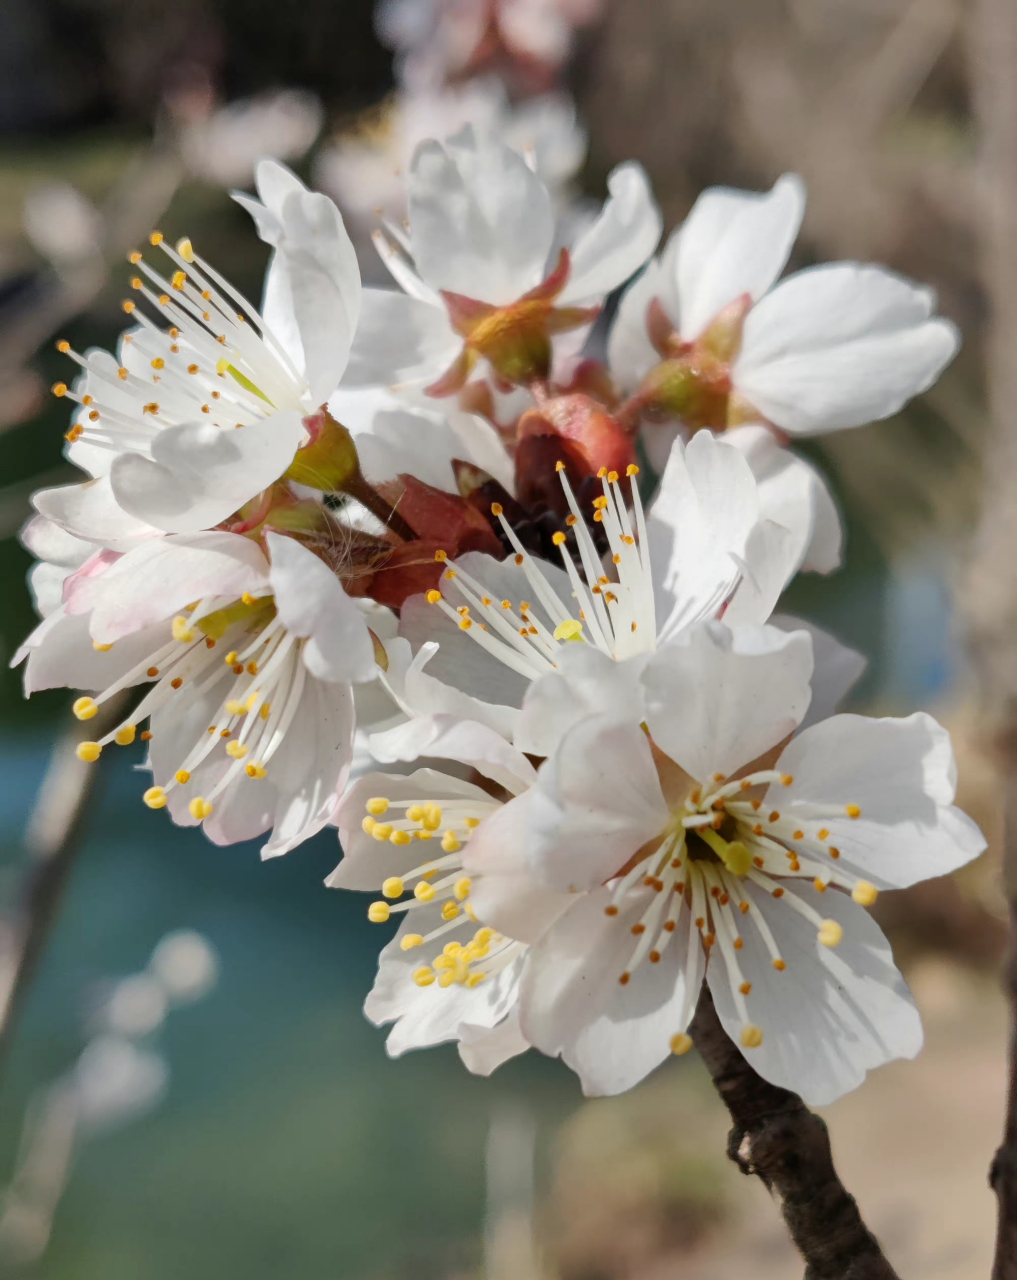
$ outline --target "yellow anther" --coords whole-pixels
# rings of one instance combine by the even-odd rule
[[[209,801],[202,797],[196,797],[190,801],[188,808],[192,817],[198,821],[201,821],[210,816],[213,811],[213,806]]]
[[[193,247],[189,238],[184,237],[177,242],[176,249],[178,254],[186,262],[190,264],[194,261]]]
[[[386,812],[390,803],[387,798],[379,797],[373,797],[368,800],[365,806],[367,812],[375,817],[382,817]]]
[[[389,903],[382,901],[375,901],[370,904],[368,910],[368,918],[371,923],[384,923],[390,918],[390,912]]]
[[[150,367],[157,370],[161,370],[165,367],[165,363],[164,359],[160,357],[156,357],[150,361]]]
[[[411,844],[413,839],[412,833],[408,831],[400,829],[395,829],[389,839],[391,844],[398,846],[403,846]]]
[[[436,604],[440,602],[442,598],[441,592],[436,589],[427,590],[426,597],[427,602],[431,604]]]
[[[413,976],[413,980],[415,984],[421,987],[426,987],[433,984],[436,976],[433,970],[427,966],[423,966],[414,971]]]
[[[439,549],[435,551],[434,556],[435,561],[441,563],[447,561],[447,552]]]
[[[483,972],[476,972],[468,975],[465,980],[465,985],[471,989],[475,987],[485,980],[487,975]]]
[[[764,1036],[763,1030],[755,1024],[746,1024],[742,1030],[740,1039],[743,1047],[748,1048],[757,1048],[762,1044]]]
[[[97,641],[92,641],[93,649],[97,652],[108,652],[113,649],[113,643],[101,643]]]
[[[775,958],[772,962],[773,968],[778,971],[781,972],[785,971],[787,967],[786,962],[780,958]]]
[[[450,941],[443,946],[443,954],[454,958],[460,956],[464,950],[462,944],[457,941]]]
[[[827,947],[836,947],[843,938],[843,929],[839,922],[832,919],[826,919],[821,922],[817,935],[818,942]]]
[[[677,1056],[681,1056],[688,1052],[692,1047],[693,1043],[692,1039],[688,1034],[682,1033],[677,1033],[670,1038],[669,1045],[670,1049],[673,1054]]]
[[[225,703],[225,710],[232,716],[238,716],[245,713],[246,707],[244,702],[232,698]]]
[[[183,785],[187,784],[190,780],[191,776],[190,772],[184,769],[179,769],[174,776],[178,784]]]
[[[149,236],[149,241],[153,246],[157,246],[162,243],[164,237],[160,231],[153,231]]]
[[[98,760],[102,750],[101,746],[98,742],[92,741],[83,741],[77,744],[76,751],[77,758],[84,762],[91,763]]]
[[[257,599],[249,592],[244,592],[241,598],[242,604],[249,606],[253,605]]]
[[[170,283],[172,288],[179,291],[183,291],[187,278],[186,273],[181,270],[177,270],[171,277]]]
[[[603,510],[607,508],[609,504],[608,498],[602,495],[594,499],[592,504],[595,510]]]
[[[394,829],[391,823],[381,823],[375,822],[371,832],[374,838],[379,841],[387,841],[391,835]]]
[[[564,461],[558,460],[555,465],[555,470],[560,473],[566,469],[566,465]]]
[[[845,806],[845,811],[848,817],[852,819],[858,819],[861,815],[861,808],[856,804],[849,804]]]
[[[236,760],[240,759],[248,754],[248,747],[244,744],[237,741],[227,743],[226,750],[227,755]]]
[[[552,541],[555,546],[562,546],[566,541],[566,536],[563,532],[557,531],[552,536]]]
[[[442,954],[435,958],[433,962],[433,966],[435,970],[454,970],[456,963],[456,957],[459,952],[449,953],[446,949]]]
[[[872,906],[875,902],[878,896],[878,889],[872,884],[864,880],[860,880],[855,886],[851,895],[854,901],[860,905],[867,907]]]
[[[619,473],[613,470],[608,472],[607,480],[611,483],[616,483],[619,477]]]
[[[503,513],[503,509],[502,504],[496,502],[491,504],[491,514],[497,517],[501,516]]]
[[[453,892],[456,899],[461,902],[468,897],[471,889],[471,881],[469,877],[463,877],[456,881],[453,887]]]
[[[98,705],[94,699],[88,696],[84,696],[77,699],[72,706],[72,711],[76,718],[83,721],[93,718],[98,713]]]
[[[433,802],[427,802],[424,807],[424,815],[422,819],[422,824],[426,830],[433,832],[440,828],[443,816],[441,806]]]
[[[597,474],[597,478],[604,479],[607,475],[607,467],[603,466],[599,468]]]
[[[124,725],[115,732],[114,740],[117,745],[124,746],[129,745],[134,742],[136,735],[136,726],[132,725]]]
[[[441,844],[442,849],[447,853],[453,853],[461,850],[461,844],[454,831],[450,829],[445,831],[442,837]]]
[[[443,970],[438,976],[437,980],[440,987],[446,989],[452,985],[456,980],[457,976],[454,970]]]
[[[792,785],[794,781],[793,775],[789,774],[782,774],[780,780],[782,785],[787,787]]]
[[[236,664],[238,656],[237,652],[231,650],[225,655],[224,660],[225,665],[231,666]]]
[[[271,703],[266,701],[261,707],[259,713],[261,719],[268,721],[271,711]]]
[[[430,902],[435,898],[436,892],[435,887],[426,881],[420,880],[414,889],[414,895],[417,900],[421,902]]]
[[[470,817],[464,818],[464,824],[469,830],[473,830],[480,826],[481,822],[480,818]]]
[[[478,930],[474,937],[473,942],[480,946],[487,946],[493,939],[495,935],[494,930],[487,925]]]
[[[245,767],[245,771],[248,777],[259,780],[264,779],[267,775],[267,770],[263,765],[251,762]]]
[[[385,879],[382,885],[382,893],[387,898],[393,899],[401,897],[405,890],[404,882],[402,878],[394,876]]]
[[[456,918],[461,913],[459,908],[454,902],[448,901],[442,905],[441,913],[444,921],[450,921]]]
[[[640,468],[635,464],[629,464],[626,468],[626,475],[629,477],[634,477],[640,473]]]
[[[406,951],[413,949],[423,944],[424,940],[422,935],[414,933],[408,933],[401,938],[400,945],[401,950]]]
[[[407,820],[418,823],[421,822],[424,816],[424,807],[419,804],[412,804],[407,810]]]
[[[582,622],[574,619],[567,619],[557,625],[553,634],[555,640],[562,641],[583,641],[583,629]]]
[[[65,382],[56,382],[51,389],[53,395],[59,398],[66,396],[68,388]]]
[[[172,635],[175,642],[182,643],[190,643],[194,641],[196,637],[196,632],[190,624],[189,620],[181,615],[177,615],[172,622]]]
[[[163,807],[167,804],[167,798],[164,788],[160,786],[153,786],[145,791],[142,798],[145,804],[150,808],[155,809],[159,809]]]

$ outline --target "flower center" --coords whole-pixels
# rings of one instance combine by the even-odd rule
[[[604,911],[616,918],[629,891],[641,884],[655,893],[638,921],[630,927],[635,940],[629,961],[617,981],[626,986],[642,962],[658,963],[673,937],[682,911],[690,912],[688,972],[694,972],[692,949],[701,945],[709,962],[722,964],[742,1025],[741,1042],[746,1049],[760,1046],[764,1030],[750,1016],[748,1000],[754,985],[743,959],[743,927],[754,928],[778,973],[787,969],[773,932],[748,885],[756,886],[815,925],[817,943],[834,948],[844,933],[839,921],[823,917],[790,886],[796,877],[810,879],[821,894],[832,886],[848,891],[860,905],[871,906],[878,893],[873,885],[836,867],[841,852],[829,844],[830,833],[822,819],[862,816],[858,805],[823,806],[795,801],[793,817],[771,806],[773,787],[791,787],[793,776],[766,768],[732,780],[719,773],[687,790],[673,804],[671,821],[649,851],[611,883],[612,901]],[[658,763],[666,793],[674,790],[676,766],[662,756]],[[692,1042],[682,1031],[672,1040],[675,1052],[685,1052]],[[691,1005],[681,1012],[682,1027],[693,1011]]]

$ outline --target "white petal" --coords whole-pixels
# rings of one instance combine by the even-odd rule
[[[714,616],[739,576],[738,560],[744,558],[747,540],[760,515],[755,482],[743,455],[708,432],[699,432],[686,447],[676,438],[658,493],[648,514],[647,527],[660,634],[663,639],[702,619]]]
[[[742,1051],[754,1070],[772,1083],[799,1093],[809,1105],[824,1105],[861,1084],[867,1071],[893,1058],[914,1058],[923,1043],[920,1018],[901,975],[894,966],[889,945],[876,923],[846,895],[830,890],[821,895],[805,883],[795,889],[822,917],[835,919],[843,926],[843,939],[835,949],[818,944],[814,924],[755,885],[745,882],[747,894],[766,917],[788,968],[776,971],[755,927],[742,916],[741,928],[744,946],[738,957],[745,979],[753,984],[747,1003],[750,1018],[764,1030],[762,1046]],[[742,1021],[737,1013],[721,956],[712,953],[707,975],[720,1019],[736,1044],[740,1044]]]
[[[560,1056],[580,1077],[584,1093],[591,1095],[616,1094],[634,1086],[669,1055],[671,1036],[684,1030],[694,1006],[701,971],[687,973],[689,911],[682,911],[677,928],[657,965],[643,961],[625,986],[619,983],[637,944],[630,931],[653,896],[646,889],[633,892],[616,916],[605,916],[605,908],[611,901],[610,889],[600,888],[578,900],[528,953],[520,1000],[522,1032],[542,1052]],[[691,999],[686,1000],[686,982],[692,987]]]
[[[808,712],[798,728],[800,732],[811,725],[834,715],[843,700],[862,676],[868,664],[864,655],[842,644],[832,635],[809,621],[787,614],[776,614],[771,619],[771,625],[788,632],[807,631],[812,639],[814,666],[811,682],[812,696]]]
[[[524,1052],[530,1047],[522,1033],[519,1016],[518,1004],[493,1028],[482,1027],[472,1023],[463,1023],[459,1029],[459,1055],[465,1066],[474,1074],[488,1076],[505,1061]]]
[[[355,601],[348,596],[337,576],[313,553],[291,538],[269,533],[267,539],[271,562],[270,579],[280,617],[289,632],[306,640],[301,654],[308,670],[323,682],[355,682],[373,680],[378,672],[373,646],[363,614]]]
[[[773,432],[764,426],[753,424],[727,431],[723,440],[740,450],[746,458],[757,482],[761,515],[781,525],[793,534],[798,552],[796,567],[827,574],[841,565],[843,536],[837,507],[824,479],[812,465],[779,444]]]
[[[706,623],[657,650],[645,668],[642,678],[646,693],[647,723],[654,742],[698,782],[708,782],[716,771],[727,777],[768,750],[793,731],[808,709],[813,662],[809,636],[803,632],[787,634],[770,627],[742,626],[730,629],[719,623]]]
[[[563,305],[599,301],[633,275],[651,256],[656,248],[662,229],[662,218],[652,194],[648,177],[640,164],[630,161],[615,168],[608,177],[609,197],[596,221],[583,234],[572,249],[570,276],[558,300]]]
[[[542,812],[531,835],[535,874],[547,885],[562,891],[591,888],[616,874],[645,842],[662,833],[669,817],[646,734],[635,719],[623,723],[604,717],[593,717],[578,724],[561,741],[555,754],[541,767],[539,789],[555,807]]]
[[[146,518],[138,519],[126,512],[116,501],[108,475],[82,483],[41,490],[32,495],[32,503],[38,511],[74,537],[114,549],[126,551],[140,539],[155,536],[160,532]]]
[[[745,624],[763,624],[768,620],[781,594],[795,573],[800,561],[801,546],[786,528],[770,520],[761,520],[751,531],[742,557],[738,558],[742,571],[741,579],[723,614],[724,622],[730,626]]]
[[[414,154],[409,180],[409,216],[413,257],[423,279],[434,288],[459,293],[495,305],[512,302],[540,282],[553,238],[553,217],[548,191],[519,154],[491,138],[477,140],[469,125],[445,146],[433,141],[422,143]]]
[[[903,719],[879,719],[841,714],[807,728],[786,747],[776,767],[794,777],[791,787],[779,787],[781,811],[808,816],[810,804],[839,807],[857,804],[862,815],[854,820],[846,814],[822,817],[822,824],[830,830],[829,844],[841,851],[841,862],[880,887],[902,887],[955,870],[983,852],[986,843],[975,823],[952,805],[957,773],[948,732],[928,715],[918,713]]]
[[[193,601],[216,595],[237,598],[247,591],[257,592],[268,585],[267,563],[256,542],[221,530],[148,540],[107,567],[100,575],[81,580],[69,595],[68,610],[77,614],[92,611],[91,634],[96,641],[107,643],[169,617]]]
[[[88,617],[68,615],[58,607],[26,640],[12,662],[13,667],[27,654],[24,682],[26,696],[41,689],[67,687],[91,692],[105,689],[119,679],[165,642],[167,635],[166,626],[146,628],[121,640],[110,651],[98,652],[93,646]]]
[[[661,270],[659,262],[655,260],[650,262],[623,294],[618,306],[610,332],[607,349],[609,367],[612,377],[622,392],[633,392],[647,373],[662,359],[649,340],[646,323],[647,310],[652,300],[661,293]]]
[[[381,762],[411,761],[423,757],[455,760],[475,768],[514,794],[531,784],[536,779],[536,772],[523,753],[514,748],[495,730],[474,721],[462,721],[451,715],[439,714],[418,718],[384,732],[372,734],[369,743],[372,753]]]
[[[285,740],[268,765],[269,779],[253,781],[256,786],[271,779],[277,795],[270,838],[260,852],[263,859],[284,854],[315,834],[333,820],[352,762],[355,719],[352,689],[347,685],[323,682],[307,679],[294,722],[287,731]]]
[[[413,658],[409,660],[410,644],[404,639],[397,637],[385,645],[390,664],[385,680],[399,699],[406,714],[410,716],[449,715],[458,719],[475,721],[490,728],[508,741],[512,741],[519,719],[517,708],[490,703],[474,698],[426,673],[424,669],[440,649],[434,641],[424,644]]]
[[[30,518],[20,532],[19,540],[36,558],[66,568],[78,568],[96,549],[92,542],[83,540],[67,532],[63,527],[47,517],[39,515]]]
[[[526,753],[543,757],[551,756],[563,736],[581,720],[600,714],[619,719],[642,720],[642,689],[638,679],[643,665],[640,659],[616,662],[589,643],[563,645],[557,659],[558,670],[541,677],[532,684],[524,696],[522,712],[514,738],[515,744]]]
[[[425,383],[435,381],[454,360],[461,350],[462,340],[452,330],[445,310],[398,292],[366,288],[363,293],[361,317],[344,376],[344,385],[349,387]]]
[[[152,460],[133,453],[119,455],[111,470],[111,486],[118,503],[126,512],[167,532],[187,532],[215,526],[285,474],[306,434],[299,413],[287,410],[249,426],[226,430],[207,423],[194,423],[165,429],[156,436],[151,447]]]
[[[929,388],[960,347],[956,326],[941,318],[931,318],[935,294],[881,268],[842,263],[808,269],[790,276],[750,311],[745,324],[742,349],[733,369],[734,386],[769,420],[791,434],[811,434],[859,425],[895,414],[911,397]]]
[[[781,273],[798,232],[804,210],[805,194],[802,181],[789,173],[779,179],[769,193],[760,194],[725,188],[710,188],[700,196],[682,227],[676,234],[675,267],[682,338],[695,340],[723,308],[746,292],[754,302],[762,297]]]

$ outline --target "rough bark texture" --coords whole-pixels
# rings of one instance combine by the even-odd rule
[[[885,1258],[878,1243],[863,1222],[856,1203],[839,1180],[833,1164],[827,1128],[822,1119],[808,1110],[796,1094],[770,1084],[758,1076],[722,1027],[708,991],[704,989],[690,1033],[733,1120],[728,1143],[728,1155],[745,1174],[757,1174],[776,1199],[790,1233],[806,1264],[805,1280],[897,1280],[896,1273]]]

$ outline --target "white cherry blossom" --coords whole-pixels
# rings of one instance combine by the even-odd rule
[[[609,342],[609,364],[618,383],[664,413],[714,427],[764,420],[792,436],[822,433],[888,417],[934,382],[960,346],[956,326],[934,314],[935,294],[881,267],[845,261],[808,268],[779,280],[800,225],[805,204],[804,186],[795,175],[785,175],[765,195],[720,187],[708,189],[699,198],[684,224],[672,234],[662,255],[650,264],[623,298]]]
[[[294,175],[272,160],[257,165],[259,200],[237,194],[272,250],[262,315],[184,240],[172,248],[158,232],[149,237],[166,269],[137,252],[131,255],[138,300],[123,305],[139,325],[122,336],[118,356],[96,349],[81,357],[65,341],[59,344],[84,370],[72,389],[60,383],[55,390],[82,405],[68,434],[68,457],[93,477],[84,484],[43,491],[34,497],[37,509],[76,536],[123,549],[156,531],[187,532],[217,525],[286,474],[298,449],[315,439],[315,414],[335,390],[343,376],[360,309],[361,283],[355,254],[337,209],[325,195],[308,192]],[[159,317],[153,321],[142,302]]]
[[[427,141],[416,148],[408,180],[408,228],[405,232],[391,224],[374,239],[401,292],[365,290],[362,316],[347,375],[350,385],[392,384],[406,390],[444,395],[460,388],[477,364],[511,383],[548,376],[556,334],[568,334],[567,351],[576,350],[605,296],[643,265],[659,240],[661,220],[642,168],[634,163],[620,165],[608,177],[609,197],[599,216],[561,256],[556,240],[552,198],[543,182],[511,146],[466,127],[445,142]]]
[[[26,659],[25,690],[68,687],[91,691],[74,702],[75,716],[91,721],[103,703],[121,690],[144,684],[151,686],[126,718],[98,739],[79,744],[79,758],[95,762],[106,746],[147,739],[153,783],[143,797],[150,808],[166,808],[181,825],[201,824],[215,843],[232,843],[272,830],[262,856],[284,853],[330,821],[351,766],[355,725],[354,684],[376,678],[375,652],[365,615],[327,566],[293,539],[268,534],[269,561],[254,541],[225,531],[151,538],[124,555],[104,553],[92,557],[65,585],[63,603],[44,619],[14,660]]]

